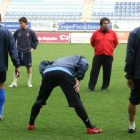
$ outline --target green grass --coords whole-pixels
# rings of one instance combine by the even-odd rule
[[[126,84],[124,69],[125,55],[126,45],[122,44],[118,46],[114,53],[114,58],[111,81],[110,87],[108,92],[101,92],[100,90],[102,82],[102,71],[101,69],[99,78],[95,92],[88,93],[86,90],[87,88],[92,61],[93,55],[93,50],[89,44],[40,44],[38,48],[33,53],[33,88],[27,88],[27,82],[26,71],[25,67],[21,67],[21,75],[18,81],[18,88],[8,88],[8,85],[12,82],[13,69],[14,69],[11,62],[9,62],[9,70],[7,74],[6,91],[6,102],[4,108],[4,115],[3,113],[4,120],[0,122],[0,140],[140,140],[140,116],[140,112],[137,112],[136,122],[137,126],[137,130],[136,133],[131,135],[127,133],[128,123],[128,118],[127,107],[129,102],[128,100],[130,92]],[[103,129],[103,133],[95,135],[87,135],[85,127],[83,123],[77,116],[73,108],[69,108],[66,100],[62,92],[59,87],[53,90],[52,94],[48,101],[48,105],[43,107],[36,121],[36,130],[32,131],[26,130],[27,125],[29,120],[30,112],[32,106],[35,100],[38,93],[39,87],[41,82],[41,78],[38,69],[39,62],[42,60],[55,60],[56,58],[75,54],[79,54],[85,56],[89,62],[89,68],[85,76],[85,78],[81,83],[81,98],[91,120],[98,127]]]

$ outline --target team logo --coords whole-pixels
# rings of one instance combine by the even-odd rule
[[[61,40],[69,40],[69,36],[67,35],[61,35],[59,36]]]

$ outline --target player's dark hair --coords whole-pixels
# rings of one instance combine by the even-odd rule
[[[104,21],[108,21],[110,24],[110,22],[109,18],[104,17],[100,19],[100,27],[102,25]]]
[[[25,17],[21,17],[19,20],[19,22],[23,22],[27,24],[27,18]]]

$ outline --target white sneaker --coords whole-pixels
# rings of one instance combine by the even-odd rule
[[[10,85],[9,86],[10,88],[17,87],[17,84],[13,83]]]
[[[32,87],[34,86],[30,83],[28,83],[28,87]]]

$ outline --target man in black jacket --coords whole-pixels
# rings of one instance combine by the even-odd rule
[[[136,105],[140,104],[140,27],[136,28],[132,31],[130,33],[127,46],[126,59],[125,69],[127,81],[128,86],[131,90],[130,99],[129,97],[130,102],[128,107],[129,121],[129,127],[128,132],[130,133],[134,133],[136,128],[135,123]]]
[[[6,72],[8,69],[8,53],[9,53],[14,66],[15,66],[15,75],[18,77],[20,75],[20,71],[19,67],[20,63],[18,57],[18,55],[14,40],[13,36],[12,36],[11,32],[10,32],[5,28],[0,25],[0,116],[0,120],[2,120],[3,104],[4,106],[5,98],[5,86],[6,76]],[[1,13],[0,16],[0,23],[1,25],[1,19],[2,21],[1,17]]]
[[[42,106],[46,104],[46,102],[50,95],[52,91],[56,86],[60,86],[63,91],[65,95],[67,100],[70,107],[74,107],[77,114],[82,120],[86,126],[87,128],[87,132],[88,134],[101,133],[102,131],[101,129],[97,129],[94,125],[92,125],[90,121],[83,105],[80,99],[79,91],[80,79],[81,81],[84,77],[86,70],[87,72],[88,67],[88,63],[86,59],[82,56],[74,55],[75,56],[63,57],[65,58],[60,58],[54,61],[44,61],[40,63],[40,72],[43,78],[42,79],[42,85],[41,83],[39,94],[32,108],[31,112],[30,119],[28,127],[28,130],[32,130],[35,129],[35,124],[34,126],[35,120],[36,118],[39,113]],[[76,77],[76,81],[75,79]]]

